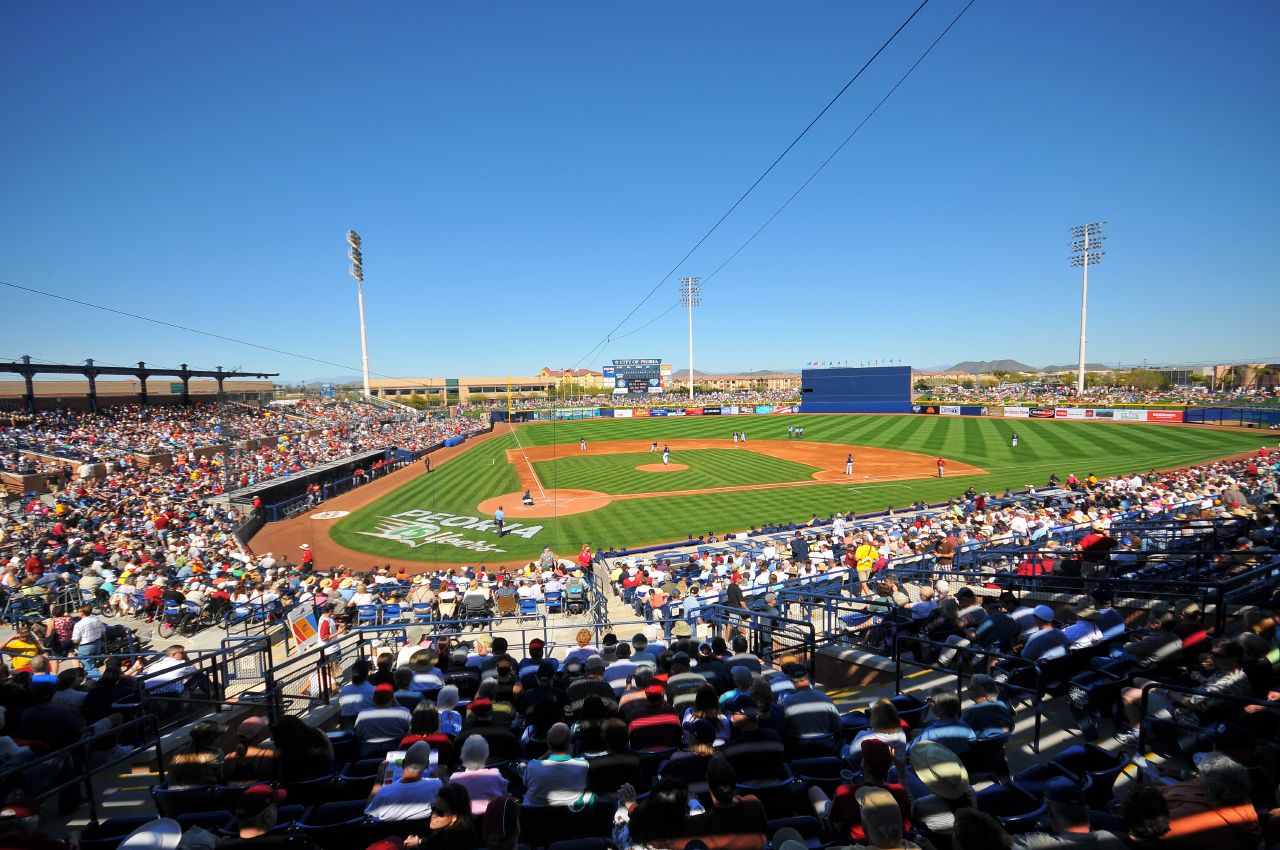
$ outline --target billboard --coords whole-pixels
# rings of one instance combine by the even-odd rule
[[[612,375],[614,395],[644,395],[661,393],[664,389],[662,364],[660,359],[612,359],[612,365],[601,368],[606,381]]]
[[[1147,410],[1146,415],[1147,421],[1158,422],[1183,422],[1183,411],[1177,410]]]

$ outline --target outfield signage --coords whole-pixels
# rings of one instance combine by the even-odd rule
[[[719,408],[720,415],[737,415],[739,412],[739,407],[735,405],[724,405]]]
[[[1007,418],[1128,421],[1135,422],[1185,422],[1184,412],[1180,410],[1155,410],[1122,408],[1110,409],[1079,407],[1045,407],[1007,406],[1002,409],[1002,415]],[[925,413],[933,411],[916,404],[916,412]],[[941,406],[938,412],[947,413],[947,406]],[[967,414],[969,408],[961,408],[962,413]]]
[[[1163,410],[1149,410],[1145,412],[1148,421],[1167,422],[1182,422],[1184,419],[1183,411]]]
[[[1024,406],[1008,406],[1003,408],[1003,416],[1010,418],[1029,418],[1029,408]]]
[[[479,552],[501,553],[506,551],[487,539],[475,539],[476,532],[499,540],[493,518],[470,515],[458,515],[415,509],[388,516],[380,516],[376,531],[362,531],[356,533],[389,540],[414,548],[429,544],[443,545]],[[530,540],[544,529],[542,525],[526,526],[518,522],[505,523],[503,536],[513,535]]]
[[[939,408],[939,414],[944,415],[957,416],[961,415],[961,407],[958,405],[941,405]]]

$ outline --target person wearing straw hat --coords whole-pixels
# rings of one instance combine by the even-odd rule
[[[956,755],[944,745],[930,741],[923,741],[911,749],[910,766],[905,784],[912,799],[913,822],[935,834],[949,835],[954,825],[954,811],[959,808],[976,806],[976,796],[970,784],[967,770]]]

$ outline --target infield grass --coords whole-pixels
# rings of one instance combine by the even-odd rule
[[[1185,465],[1257,448],[1271,441],[1270,435],[1181,426],[904,415],[811,415],[595,420],[531,424],[485,442],[337,523],[331,533],[340,544],[370,554],[442,564],[509,561],[535,557],[544,545],[570,556],[584,543],[617,548],[676,540],[712,531],[743,530],[753,524],[799,520],[840,510],[866,511],[958,496],[969,486],[992,492],[1044,484],[1051,473],[1101,476]],[[480,518],[475,507],[486,498],[519,490],[518,476],[506,459],[505,450],[532,445],[564,444],[566,458],[535,464],[544,486],[622,493],[691,489],[701,486],[731,486],[735,475],[750,476],[748,483],[809,479],[811,468],[751,453],[754,464],[749,470],[734,469],[746,452],[727,450],[673,451],[672,462],[689,463],[689,472],[712,477],[712,483],[692,484],[678,479],[687,473],[640,473],[633,466],[654,461],[653,454],[576,457],[578,440],[585,436],[592,445],[613,440],[704,438],[728,439],[734,430],[745,430],[749,440],[786,439],[787,424],[803,424],[809,441],[882,447],[945,457],[983,468],[988,474],[868,484],[844,481],[804,487],[624,500],[587,513],[528,521],[543,527],[529,538],[509,534],[500,540],[485,527],[453,529],[460,537],[488,542],[504,551],[484,554],[435,543],[415,547],[358,532],[377,532],[380,518],[415,509]],[[764,478],[783,471],[777,464],[795,468],[795,477]],[[1009,439],[1017,430],[1021,445],[1012,449]]]
[[[797,481],[810,478],[817,468],[744,450],[722,449],[694,449],[672,452],[671,461],[689,467],[683,470],[655,472],[635,469],[640,465],[661,463],[661,455],[647,452],[592,456],[570,454],[555,461],[535,462],[534,468],[545,488],[585,489],[614,494],[666,492],[755,484]]]

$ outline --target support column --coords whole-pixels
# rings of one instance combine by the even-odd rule
[[[184,407],[189,407],[191,404],[189,389],[189,383],[191,376],[187,364],[180,364],[181,370],[179,374],[183,384],[182,401]]]
[[[138,362],[139,371],[138,376],[140,380],[140,404],[143,408],[148,404],[148,399],[147,380],[150,374],[145,371],[145,362]]]
[[[90,412],[97,413],[98,409],[96,387],[96,377],[98,373],[93,367],[94,362],[91,358],[86,360],[86,366],[85,373],[88,383],[88,394],[87,399]]]
[[[24,355],[22,360],[25,367],[22,371],[25,384],[25,392],[24,396],[25,406],[28,413],[35,413],[35,397],[33,381],[34,372],[31,370],[30,365],[31,360],[30,356]]]

